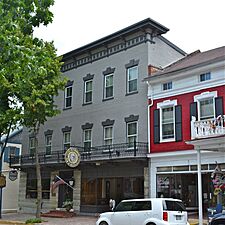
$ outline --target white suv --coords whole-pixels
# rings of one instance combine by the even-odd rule
[[[187,212],[181,200],[169,198],[150,198],[148,199],[136,199],[124,200],[119,203],[116,208],[111,211],[113,212],[107,212],[100,214],[100,215],[95,225],[189,225],[187,218]]]

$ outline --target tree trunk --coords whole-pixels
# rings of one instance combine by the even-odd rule
[[[42,185],[41,174],[41,170],[39,161],[38,148],[38,141],[37,137],[39,130],[39,128],[37,128],[34,133],[35,137],[34,136],[35,140],[35,157],[36,169],[37,185],[37,203],[36,214],[36,218],[41,218],[41,214],[42,198]]]

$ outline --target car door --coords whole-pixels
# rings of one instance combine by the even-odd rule
[[[146,220],[150,217],[151,217],[151,201],[149,200],[144,200],[142,201],[136,201],[133,206],[132,212],[130,216],[131,221],[131,225],[143,225]]]
[[[131,217],[133,202],[129,201],[127,202],[122,202],[118,205],[114,211],[114,212],[111,218],[111,224],[114,225],[131,225]]]

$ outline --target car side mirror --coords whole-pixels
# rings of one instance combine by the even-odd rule
[[[115,200],[111,199],[109,201],[109,206],[112,211],[114,211],[115,205]]]

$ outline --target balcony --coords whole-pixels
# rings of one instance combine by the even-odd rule
[[[216,118],[206,120],[196,121],[196,117],[192,117],[191,126],[191,138],[192,140],[196,139],[205,138],[216,137],[220,136],[225,135],[225,115],[221,116],[219,116]]]
[[[131,144],[126,143],[109,145],[87,148],[76,146],[72,146],[79,150],[81,158],[81,162],[96,162],[100,161],[109,160],[134,159],[137,158],[146,159],[148,151],[148,144],[143,142],[135,142]],[[46,155],[43,151],[39,153],[39,161],[41,165],[65,164],[64,155],[66,150],[60,150],[58,151],[52,151],[50,155]],[[29,153],[24,155],[16,156],[10,156],[10,167],[18,168],[21,167],[27,167],[35,164],[35,156],[31,156]]]

